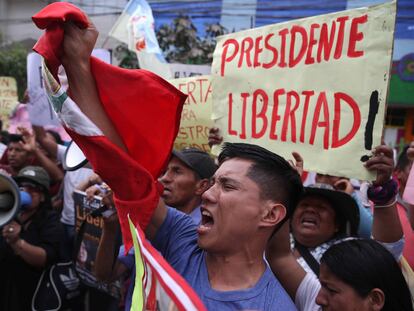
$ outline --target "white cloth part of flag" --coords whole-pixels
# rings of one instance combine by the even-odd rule
[[[54,78],[48,69],[44,62],[42,62],[42,73],[45,89],[50,103],[64,126],[71,129],[81,135],[88,136],[102,136],[103,134],[101,130],[87,117],[66,93],[66,88],[61,86]],[[62,71],[59,69],[59,76],[62,77]]]

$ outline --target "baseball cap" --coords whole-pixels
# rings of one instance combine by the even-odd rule
[[[42,167],[36,166],[27,166],[25,167],[19,171],[18,175],[13,179],[15,179],[17,183],[24,181],[29,181],[41,186],[46,190],[48,190],[50,186],[50,179],[48,173]]]
[[[322,183],[317,183],[304,188],[304,194],[302,195],[302,199],[307,196],[312,195],[317,195],[322,197],[328,200],[331,204],[331,206],[335,211],[340,224],[342,224],[342,228],[339,230],[348,235],[356,235],[358,230],[359,222],[359,209],[356,201],[348,194],[344,192],[340,191],[334,189],[331,185]]]
[[[185,164],[187,166],[194,171],[199,175],[201,179],[210,178],[213,176],[217,168],[217,166],[212,159],[209,154],[205,152],[195,148],[186,148],[180,151],[173,150],[172,154]]]

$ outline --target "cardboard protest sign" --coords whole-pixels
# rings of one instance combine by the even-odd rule
[[[180,150],[186,147],[194,147],[209,153],[210,149],[208,142],[209,129],[213,126],[213,122],[211,118],[212,110],[212,89],[210,76],[196,76],[194,77],[170,80],[168,81],[183,93],[189,95],[184,105],[181,117],[180,128],[174,143],[174,148]]]
[[[9,116],[12,110],[16,107],[18,103],[17,86],[16,80],[12,77],[8,77],[2,76],[0,79],[0,118],[3,123],[3,128],[8,129]]]
[[[380,144],[385,110],[392,53],[396,6],[395,1],[390,3],[287,22],[244,31],[219,37],[214,55],[212,70],[213,76],[213,116],[226,141],[255,143],[291,159],[291,151],[297,151],[303,156],[306,170],[335,175],[366,179],[374,178],[363,167],[363,162],[369,158],[372,148]]]
[[[87,200],[85,192],[75,190],[73,194],[75,209],[76,221],[75,228],[78,233],[82,224],[85,221],[85,228],[77,258],[76,265],[76,270],[83,284],[100,290],[116,298],[120,298],[120,281],[116,281],[112,283],[102,283],[97,281],[93,273],[96,255],[103,226],[103,220],[102,216],[92,217],[90,213],[101,206],[101,198],[97,196],[91,201]],[[108,256],[114,256],[117,254],[108,254]]]

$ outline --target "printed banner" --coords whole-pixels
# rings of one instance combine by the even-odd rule
[[[210,76],[195,76],[197,77],[169,80],[169,82],[182,92],[188,96],[183,109],[181,117],[180,128],[174,143],[174,148],[180,150],[187,147],[193,147],[210,153],[210,148],[208,144],[208,137],[210,128],[213,126],[213,122],[211,118],[212,110],[212,89]]]
[[[97,196],[91,201],[87,200],[85,192],[75,190],[73,194],[76,219],[75,227],[77,234],[83,222],[86,221],[85,228],[76,263],[76,270],[83,284],[95,288],[108,294],[116,298],[120,298],[120,292],[121,284],[119,280],[112,283],[103,283],[97,281],[93,273],[95,260],[103,226],[103,216],[93,217],[89,214],[101,206],[101,198]],[[115,256],[118,254],[108,254],[108,256]]]
[[[363,164],[371,155],[371,149],[380,144],[386,103],[392,53],[396,8],[396,1],[385,4],[297,20],[244,31],[219,37],[213,59],[213,118],[223,134],[225,141],[255,143],[292,160],[291,151],[297,151],[304,157],[305,170],[340,176],[371,180],[375,177],[363,168]]]
[[[15,78],[2,76],[0,78],[0,118],[3,123],[3,129],[8,129],[9,117],[11,113],[15,108],[18,104],[17,84]]]

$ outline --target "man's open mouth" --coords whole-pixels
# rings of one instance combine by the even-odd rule
[[[214,219],[211,213],[208,211],[204,209],[201,209],[201,220],[198,230],[199,233],[203,233],[211,229],[211,228],[214,224]]]

